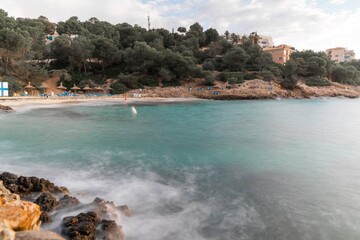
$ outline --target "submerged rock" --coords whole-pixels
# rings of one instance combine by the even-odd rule
[[[14,109],[10,108],[12,107],[1,105],[0,103],[0,110],[7,111],[14,111]]]
[[[66,194],[66,195],[63,196],[59,201],[59,208],[64,208],[76,206],[80,204],[80,202],[76,197],[72,197],[72,196]]]

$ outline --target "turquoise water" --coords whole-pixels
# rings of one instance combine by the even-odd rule
[[[57,184],[67,186],[73,194],[84,202],[91,202],[97,195],[112,201],[119,205],[126,204],[135,212],[133,217],[120,219],[128,239],[210,239],[214,240],[241,239],[346,239],[360,239],[360,100],[340,99],[303,100],[207,102],[153,104],[138,104],[136,108],[138,112],[137,116],[131,115],[130,106],[116,104],[90,105],[49,106],[41,108],[28,107],[16,113],[0,115],[0,151],[1,171],[5,171],[48,178]]]

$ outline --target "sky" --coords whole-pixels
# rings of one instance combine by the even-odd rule
[[[115,24],[125,22],[147,27],[147,16],[150,15],[152,28],[176,29],[180,26],[188,27],[195,22],[199,22],[205,30],[209,28],[216,28],[221,35],[227,30],[239,34],[248,34],[256,31],[259,35],[271,35],[275,45],[288,44],[299,50],[310,49],[317,51],[323,51],[332,47],[344,47],[350,50],[355,50],[356,58],[360,58],[360,0],[354,0],[100,0],[4,0],[0,0],[0,8],[4,9],[10,16],[36,18],[42,15],[54,22],[65,21],[72,16],[77,16],[80,20],[85,21],[92,17]]]

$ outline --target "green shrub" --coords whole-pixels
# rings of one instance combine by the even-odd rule
[[[290,76],[286,78],[281,81],[281,86],[286,89],[290,89],[290,90],[294,89],[298,81],[298,79],[297,78],[293,76]]]
[[[213,86],[215,81],[215,76],[214,78],[213,73],[212,75],[211,73],[207,75],[204,80],[203,84],[209,86]]]
[[[226,82],[230,80],[231,78],[235,78],[237,79],[236,82],[239,83],[243,82],[244,80],[244,73],[240,72],[222,72],[218,75],[218,79],[221,81]]]
[[[327,86],[331,85],[330,81],[325,78],[318,76],[314,76],[316,77],[311,77],[306,80],[305,83],[306,85],[311,86]]]
[[[159,85],[159,80],[156,78],[151,76],[147,76],[142,78],[139,80],[139,83],[145,86],[151,86],[155,87]]]
[[[257,79],[257,74],[256,73],[253,73],[249,74],[245,74],[243,78],[245,80],[250,80]]]
[[[143,88],[143,86],[140,82],[139,84],[139,78],[138,74],[134,73],[135,74],[130,74],[124,75],[126,74],[121,74],[118,76],[119,82],[123,83],[126,87],[130,89],[134,89]]]
[[[275,78],[274,77],[273,73],[269,71],[264,70],[259,73],[262,77],[264,81],[271,81]]]
[[[181,86],[181,83],[177,80],[176,80],[169,82],[170,81],[163,82],[163,87],[168,87],[177,86]]]
[[[112,84],[111,85],[112,90],[111,91],[112,94],[121,94],[126,92],[130,90],[124,85],[124,84],[117,81],[118,82],[116,82]]]

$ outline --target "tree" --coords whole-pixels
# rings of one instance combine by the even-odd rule
[[[229,35],[230,35],[229,31],[226,30],[224,34],[225,35],[225,39],[228,40],[229,40]]]
[[[94,46],[94,50],[93,57],[97,58],[98,59],[103,71],[105,67],[110,66],[115,60],[117,56],[119,51],[117,47],[115,45],[112,40],[100,36],[96,36],[92,41],[92,43]]]
[[[294,76],[290,76],[286,78],[281,81],[281,86],[286,89],[293,90],[295,88],[298,81],[298,79]]]
[[[245,69],[245,64],[249,58],[249,57],[244,50],[240,47],[234,47],[234,48],[228,51],[223,57],[224,67],[230,70],[231,71],[241,71]]]
[[[273,64],[274,63],[272,57],[273,56],[269,53],[265,52],[262,52],[260,56],[256,58],[256,63],[258,64],[260,72],[261,70],[262,72],[262,69]]]
[[[197,22],[190,26],[189,30],[186,34],[187,37],[189,38],[193,38],[197,39],[199,46],[201,47],[205,45],[205,41],[206,37],[204,32],[203,31],[203,27]]]
[[[0,30],[0,49],[5,49],[2,51],[0,51],[2,58],[1,66],[4,68],[5,72],[6,72],[12,59],[16,53],[22,49],[25,45],[25,37],[17,31],[6,28]]]
[[[293,60],[290,60],[285,63],[284,71],[285,77],[292,76],[296,74],[298,67],[297,63]]]
[[[208,45],[213,42],[216,42],[219,38],[219,34],[216,29],[210,28],[205,31],[205,44]]]
[[[87,71],[87,66],[88,58],[89,60],[92,56],[95,46],[93,45],[92,44],[90,40],[85,37],[81,36],[75,38],[71,44],[71,51],[69,55],[70,64],[77,67],[80,73],[82,67],[84,68],[85,74]]]
[[[187,31],[185,27],[178,27],[177,31],[181,33],[186,33],[186,31]]]
[[[306,60],[308,64],[308,71],[311,77],[312,76],[325,76],[326,72],[327,61],[323,58],[316,56],[312,56],[314,57],[311,57]]]

